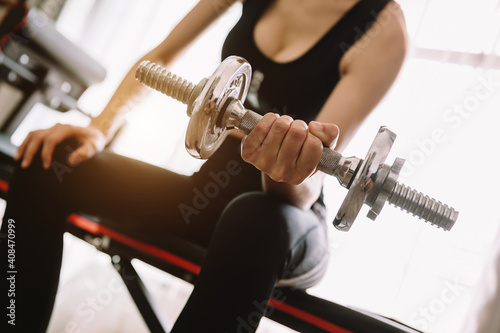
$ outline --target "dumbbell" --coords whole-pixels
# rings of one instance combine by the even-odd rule
[[[263,116],[244,107],[242,103],[245,99],[250,85],[252,71],[249,63],[241,57],[231,56],[224,60],[209,78],[205,78],[195,85],[170,72],[158,65],[144,60],[137,69],[136,76],[138,81],[188,105],[187,113],[190,118],[185,141],[187,151],[196,158],[206,159],[216,151],[231,129],[236,129],[248,135]],[[453,208],[408,187],[396,181],[404,163],[404,159],[396,158],[392,166],[384,164],[397,135],[385,127],[381,126],[365,158],[345,157],[335,151],[325,147],[317,168],[324,173],[335,176],[343,187],[347,188],[348,192],[333,222],[336,228],[343,231],[349,231],[364,203],[370,207],[367,217],[374,220],[378,217],[386,201],[434,225],[447,231],[451,230],[458,217],[458,213]]]

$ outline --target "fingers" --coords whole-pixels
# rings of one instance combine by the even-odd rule
[[[67,126],[58,124],[54,126],[58,128],[58,131],[53,131],[46,135],[43,140],[43,144],[41,152],[42,163],[44,168],[47,169],[49,168],[51,164],[54,151],[57,145],[66,139],[69,135],[70,128]]]
[[[268,133],[261,146],[261,150],[260,159],[268,162],[265,164],[268,168],[270,163],[275,168],[279,168],[280,155],[282,161],[285,162],[296,159],[294,157],[290,157],[287,153],[287,148],[285,151],[281,150],[288,147],[284,144],[284,140],[290,136],[290,130],[294,120],[288,116],[281,116],[273,123]],[[291,141],[291,139],[286,142]]]
[[[321,158],[324,146],[333,148],[337,142],[339,131],[336,125],[328,123],[312,122],[308,125],[300,120],[294,120],[287,116],[279,116],[275,114],[266,114],[258,124],[242,142],[242,158],[247,162],[252,164],[275,181],[283,181],[297,186],[314,173]]]
[[[268,174],[271,178],[276,179],[277,175],[280,171],[277,162],[283,141],[288,132],[293,119],[288,116],[279,116],[275,114],[266,114],[263,118],[245,139],[242,146],[242,158],[255,166],[260,170]]]
[[[280,116],[273,114],[269,114],[264,116],[262,120],[244,140],[242,146],[242,158],[247,162],[252,164],[276,181],[283,181],[292,184],[300,184],[314,171],[317,163],[321,155],[316,159],[317,151],[322,149],[322,144],[320,139],[308,133],[308,126],[301,120],[294,120],[288,116]],[[314,142],[318,147],[314,150],[304,154],[303,145],[307,142]],[[315,162],[308,159],[311,157],[316,158]]]
[[[299,159],[305,152],[303,144],[306,142],[309,135],[306,123],[300,120],[295,120],[290,125],[279,151],[276,165],[279,172],[278,172],[277,176],[279,180],[291,183],[300,183],[314,171],[315,167],[314,162],[305,164]]]
[[[72,165],[75,166],[88,159],[95,154],[96,150],[95,146],[91,143],[89,142],[85,142],[77,149],[70,154],[68,158],[68,162]]]
[[[17,155],[18,159],[22,159],[21,166],[23,168],[28,168],[31,164],[34,157],[38,151],[42,143],[42,139],[41,132],[43,131],[37,131],[29,134],[18,151]]]
[[[262,145],[274,123],[279,117],[279,115],[272,113],[268,113],[262,118],[254,129],[243,139],[242,146],[242,158],[247,162],[251,163],[255,160],[256,156],[261,149]]]
[[[25,151],[29,141],[30,137],[30,135],[33,135],[30,132],[23,142],[18,148],[16,155],[15,154],[14,158],[16,161],[20,160],[23,155],[24,155],[24,151]]]
[[[291,164],[295,165],[297,162],[297,158],[301,152],[304,143],[308,135],[308,131],[306,123],[300,120],[294,120],[291,124],[284,138],[280,149],[278,155],[278,164]]]
[[[301,153],[297,160],[297,169],[302,171],[300,176],[306,178],[314,173],[321,158],[323,150],[323,144],[321,140],[316,136],[309,133],[304,143],[303,144]]]
[[[326,147],[333,149],[337,142],[339,134],[339,128],[335,124],[329,123],[323,123],[312,121],[309,125],[309,131],[315,136],[319,138]]]
[[[39,150],[43,166],[46,169],[50,168],[53,160],[53,155],[56,148],[60,143],[69,138],[74,138],[82,145],[70,155],[72,157],[67,161],[73,164],[77,164],[90,157],[97,151],[98,147],[104,147],[104,140],[103,134],[96,130],[69,125],[56,124],[56,125],[48,129],[35,131],[30,133],[18,149],[15,158],[17,160],[22,160],[21,165],[22,168],[28,168],[32,162]]]

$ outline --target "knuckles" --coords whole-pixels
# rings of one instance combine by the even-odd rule
[[[308,135],[304,143],[304,149],[307,149],[310,153],[312,149],[313,152],[318,151],[322,151],[323,147],[323,142],[317,137],[313,135]]]
[[[307,137],[308,133],[307,127],[305,123],[302,121],[294,121],[291,126],[289,130],[287,135],[290,136],[293,141],[302,141]]]
[[[246,142],[248,141],[249,143],[253,141],[251,140],[260,140],[262,141],[265,137],[267,135],[268,131],[263,125],[259,125],[259,123],[252,131],[251,135],[247,136]]]
[[[293,121],[292,117],[287,116],[283,116],[281,117],[275,121],[271,129],[273,131],[283,134],[287,133]]]

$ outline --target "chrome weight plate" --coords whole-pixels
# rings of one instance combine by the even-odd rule
[[[348,192],[333,222],[334,226],[339,230],[346,231],[350,229],[366,199],[375,188],[374,183],[377,177],[380,172],[396,138],[396,134],[385,127],[381,127],[378,132],[350,187]]]
[[[219,123],[225,110],[229,99],[234,98],[243,102],[245,100],[250,84],[252,71],[249,63],[241,57],[231,56],[224,60],[208,80],[194,103],[190,121],[187,130],[185,142],[187,151],[194,157],[202,159],[206,159],[212,155],[218,148],[226,137],[229,131],[224,124]]]

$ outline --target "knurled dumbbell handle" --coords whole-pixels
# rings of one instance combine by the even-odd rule
[[[343,156],[339,153],[324,146],[322,155],[317,168],[321,171],[330,175],[334,175],[335,171],[340,163]],[[245,113],[238,124],[236,124],[237,129],[245,134],[249,134],[257,124],[261,120],[263,116],[251,110],[246,109]]]

